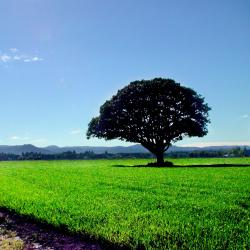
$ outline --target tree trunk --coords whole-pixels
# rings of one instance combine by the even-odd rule
[[[157,159],[157,165],[161,166],[164,165],[164,151],[160,151],[162,152],[158,152],[155,154]]]
[[[143,146],[149,151],[156,156],[157,162],[149,165],[153,166],[151,165],[160,166],[164,166],[165,162],[164,164],[164,152],[168,149],[169,145],[167,148],[161,145],[157,147],[156,148],[154,144],[153,146],[149,144],[142,143],[142,147]]]

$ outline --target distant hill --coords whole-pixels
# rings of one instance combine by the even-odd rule
[[[10,153],[20,155],[24,153],[32,152],[46,154],[53,154],[60,153],[68,151],[74,151],[77,153],[83,153],[86,151],[92,151],[97,154],[105,153],[106,151],[113,154],[120,153],[146,153],[148,152],[145,148],[138,144],[126,147],[122,146],[107,147],[103,146],[102,147],[86,146],[78,146],[60,147],[53,145],[45,147],[37,147],[31,144],[25,144],[23,145],[10,146],[6,145],[0,145],[0,153]],[[181,147],[173,146],[169,148],[168,152],[179,151],[192,151],[211,150],[213,151],[225,149],[232,149],[238,146],[212,146],[200,148],[201,147]],[[250,150],[250,146],[246,146],[247,149]],[[240,146],[243,147],[245,146]]]
[[[25,144],[23,145],[10,146],[6,145],[0,145],[0,153],[9,153],[14,154],[21,155],[22,153],[31,152],[47,154],[53,153],[43,148],[37,147],[31,144]]]

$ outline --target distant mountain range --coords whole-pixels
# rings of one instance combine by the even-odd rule
[[[25,153],[32,152],[46,154],[55,154],[64,152],[69,151],[74,151],[77,153],[83,153],[87,151],[92,151],[97,154],[105,153],[106,152],[114,154],[119,153],[149,153],[145,148],[138,144],[126,147],[122,146],[107,147],[103,146],[102,147],[94,146],[79,146],[59,147],[54,145],[45,147],[37,147],[31,144],[25,144],[23,145],[10,146],[6,145],[0,145],[0,153],[10,153],[18,155]],[[200,148],[201,147],[183,147],[173,146],[169,148],[168,152],[179,151],[189,151],[214,150],[230,149],[238,146],[212,146]],[[250,146],[246,146],[247,149],[250,150]]]

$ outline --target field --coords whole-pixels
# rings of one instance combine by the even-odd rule
[[[250,249],[250,175],[250,158],[235,159],[185,159],[173,160],[177,167],[164,168],[146,167],[131,167],[133,166],[147,163],[147,160],[113,160],[55,161],[0,162],[0,207],[4,207],[14,211],[19,214],[28,215],[37,220],[74,233],[79,233],[97,240],[105,244],[109,243],[113,246],[133,248],[165,248],[228,249]],[[217,164],[229,164],[223,168]],[[201,165],[209,165],[205,167]]]

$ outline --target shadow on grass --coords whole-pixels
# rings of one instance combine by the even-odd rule
[[[217,168],[234,167],[250,167],[250,164],[215,164],[197,165],[182,165],[174,164],[171,166],[160,166],[154,165],[156,166],[148,165],[126,165],[118,164],[116,165],[112,165],[112,167],[123,168],[212,168],[219,167]]]
[[[79,232],[72,232],[68,230],[67,226],[63,224],[56,226],[50,224],[45,221],[40,220],[31,215],[23,215],[19,214],[12,209],[5,208],[0,206],[0,227],[4,233],[6,230],[14,232],[22,240],[23,240],[28,249],[33,249],[32,246],[33,244],[40,245],[41,249],[87,249],[95,250],[110,249],[129,249],[129,247],[125,245],[121,245],[113,243],[101,237]],[[0,234],[1,237],[1,231]]]

